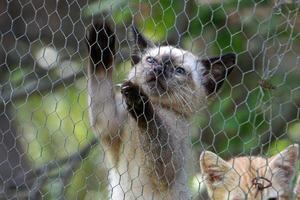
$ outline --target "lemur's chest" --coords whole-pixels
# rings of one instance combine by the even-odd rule
[[[138,196],[142,199],[177,199],[181,194],[187,199],[188,190],[185,183],[187,182],[187,177],[184,170],[185,161],[181,159],[188,157],[186,150],[186,141],[188,134],[187,121],[177,115],[173,112],[167,110],[155,108],[155,112],[159,117],[160,121],[156,123],[157,127],[150,126],[146,129],[141,130],[138,125],[136,120],[129,116],[123,128],[122,135],[122,144],[119,151],[119,158],[117,163],[110,171],[110,185],[113,199],[125,199],[139,199]],[[160,180],[155,171],[155,163],[148,163],[156,159],[149,159],[149,157],[154,156],[155,152],[150,149],[157,145],[162,145],[158,155],[164,155],[164,147],[172,146],[177,155],[180,155],[179,163],[181,163],[175,167],[181,168],[174,177],[176,180],[174,184],[166,187],[160,184]],[[144,147],[150,143],[148,143],[142,140],[147,140],[148,134],[158,133],[157,137],[166,136],[166,143],[163,144],[159,143],[163,140],[158,140],[152,139],[149,149]]]
[[[152,145],[162,145],[161,151],[164,150],[163,146],[171,146],[178,151],[181,151],[181,155],[185,156],[184,155],[186,152],[186,143],[188,135],[188,123],[184,119],[180,119],[176,114],[165,110],[157,110],[156,111],[162,121],[163,122],[157,122],[157,127],[153,127],[149,126],[146,130],[141,130],[138,126],[136,121],[130,117],[129,118],[127,123],[123,130],[122,145],[120,149],[119,156],[118,171],[121,173],[127,173],[128,171],[129,176],[133,178],[139,176],[138,172],[139,173],[143,172],[144,173],[151,174],[153,170],[151,168],[152,164],[148,165],[146,157],[151,156],[151,151]],[[162,130],[167,132],[165,141],[164,145],[159,143],[161,141],[153,139],[150,145],[146,141],[150,134],[156,134],[159,138]],[[149,147],[145,146],[149,145]]]
[[[174,145],[184,151],[184,147],[189,136],[189,125],[187,119],[184,118],[176,113],[160,107],[155,108],[156,113],[159,117],[160,121],[155,121],[156,119],[153,119],[155,122],[154,125],[150,125],[145,129],[141,130],[138,126],[136,120],[129,116],[128,119],[127,124],[125,125],[123,130],[122,147],[120,151],[120,156],[126,156],[128,160],[134,160],[137,158],[142,160],[140,164],[144,165],[144,157],[147,152],[145,152],[145,140],[152,134],[158,134],[155,136],[160,137],[163,131],[167,132],[166,133],[166,143],[170,143],[170,145]],[[152,139],[151,143],[159,142],[158,140]],[[159,144],[162,145],[167,145],[165,144]]]

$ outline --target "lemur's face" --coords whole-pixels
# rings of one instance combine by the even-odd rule
[[[152,96],[159,96],[170,95],[181,92],[182,90],[189,95],[197,90],[201,90],[201,79],[202,77],[201,72],[204,68],[198,58],[189,52],[170,46],[161,46],[163,47],[150,48],[142,55],[140,61],[131,72],[129,76],[130,79],[134,79]]]
[[[212,152],[206,151],[201,154],[200,163],[201,172],[204,178],[208,192],[212,199],[219,200],[266,200],[289,199],[290,187],[295,172],[298,155],[299,145],[295,144],[288,147],[284,150],[276,155],[270,158],[257,157],[253,156],[236,157],[228,161],[224,160]]]
[[[235,54],[228,54],[224,56],[210,59],[201,59],[190,52],[171,46],[155,46],[154,44],[147,40],[134,28],[132,32],[133,40],[134,40],[132,57],[133,67],[129,74],[128,78],[141,86],[150,97],[152,99],[160,100],[160,103],[171,105],[174,107],[185,107],[187,113],[192,112],[200,106],[207,96],[218,90],[222,84],[226,76],[230,72],[235,61]]]

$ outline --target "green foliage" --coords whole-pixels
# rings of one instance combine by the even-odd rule
[[[238,56],[238,65],[230,78],[231,85],[227,82],[222,90],[208,108],[208,112],[201,113],[195,119],[195,125],[201,128],[202,132],[195,135],[190,139],[196,151],[201,147],[211,148],[225,158],[229,158],[233,155],[259,153],[261,149],[269,155],[273,155],[293,142],[286,136],[275,136],[266,142],[262,140],[271,130],[272,122],[287,112],[281,105],[285,102],[292,103],[300,98],[299,91],[299,72],[285,63],[278,63],[288,70],[276,70],[276,66],[268,59],[274,55],[279,55],[281,51],[272,48],[272,44],[280,49],[280,44],[295,42],[295,46],[299,49],[300,39],[295,27],[291,26],[287,23],[289,14],[299,18],[295,13],[299,10],[295,5],[284,8],[280,14],[274,12],[272,1],[250,1],[246,0],[238,1],[231,0],[223,3],[194,5],[188,9],[186,15],[190,16],[187,32],[182,34],[184,48],[189,46],[189,39],[196,46],[201,48],[195,50],[208,55],[217,55],[229,52],[235,52]],[[28,99],[27,103],[18,105],[17,116],[19,123],[19,129],[24,133],[22,139],[27,149],[32,162],[37,167],[49,161],[67,156],[77,151],[86,144],[94,137],[88,121],[86,93],[86,78],[69,87],[44,95],[37,95]],[[116,25],[130,24],[133,15],[136,23],[145,34],[155,41],[160,41],[166,38],[174,28],[177,18],[183,11],[182,1],[120,1],[103,0],[89,5],[83,12],[84,16],[90,16],[108,10],[112,11],[112,17]],[[107,195],[106,186],[107,176],[100,170],[102,152],[97,148],[75,173],[65,193],[67,199],[104,199]],[[44,190],[46,199],[57,199],[62,185],[59,180],[54,179],[45,186]],[[131,66],[129,60],[118,66],[113,80],[117,83],[122,82]],[[11,73],[10,80],[13,86],[20,86],[23,74],[23,69],[19,68]],[[299,122],[294,122],[290,132],[294,141],[299,141]],[[268,49],[272,49],[276,53],[267,54]],[[285,50],[289,51],[290,43]],[[268,85],[262,84],[261,80]]]

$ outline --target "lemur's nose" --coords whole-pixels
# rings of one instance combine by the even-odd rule
[[[163,67],[160,65],[158,65],[154,67],[153,70],[156,76],[159,76],[163,74]]]

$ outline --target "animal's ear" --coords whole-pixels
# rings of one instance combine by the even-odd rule
[[[204,176],[206,183],[207,181],[208,186],[211,185],[218,186],[216,185],[223,186],[225,185],[223,184],[228,184],[232,178],[233,177],[229,177],[233,174],[229,172],[232,167],[229,163],[225,161],[221,158],[215,154],[209,151],[203,151],[200,157],[200,165],[201,171]]]
[[[137,28],[133,25],[131,28],[131,30],[129,36],[130,37],[129,40],[131,44],[131,56],[132,62],[134,65],[140,62],[141,56],[145,49],[150,48],[155,46],[152,42],[148,40],[139,32]]]
[[[206,90],[207,95],[209,95],[218,91],[222,85],[226,77],[232,72],[233,66],[235,64],[236,60],[236,55],[233,53],[230,53],[217,57],[206,59],[201,60],[202,63],[204,67],[204,71],[203,75],[204,79],[203,84]]]
[[[294,189],[294,193],[296,197],[297,200],[300,199],[300,174],[297,179],[296,185],[295,185]]]
[[[276,179],[282,183],[290,184],[292,180],[296,170],[296,164],[298,157],[299,145],[297,144],[296,144],[288,146],[285,150],[272,157],[269,165],[271,172],[274,177],[278,177]]]

